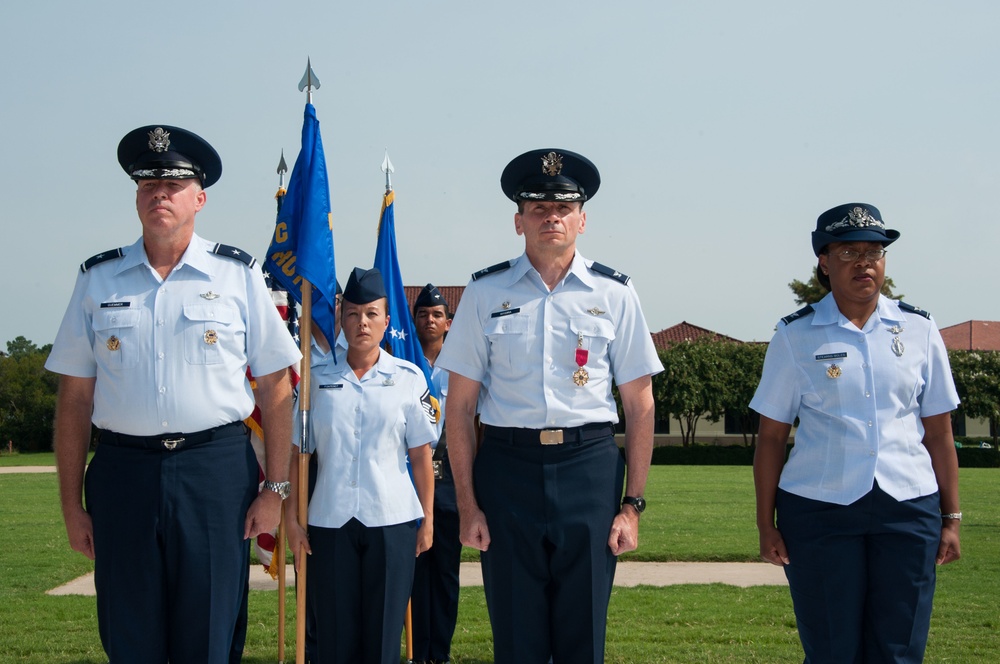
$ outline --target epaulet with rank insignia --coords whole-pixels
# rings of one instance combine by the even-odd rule
[[[590,269],[598,273],[616,280],[625,285],[629,285],[630,277],[614,269],[594,261],[590,267]]]
[[[249,254],[235,247],[217,243],[211,251],[213,253],[222,256],[229,257],[244,263],[251,268],[256,265],[256,259]]]
[[[806,316],[814,311],[812,305],[806,305],[805,307],[785,317],[781,318],[781,322],[787,325]]]
[[[81,272],[84,273],[94,266],[109,260],[122,257],[124,253],[121,247],[116,249],[102,252],[91,257],[81,264]]]
[[[918,307],[909,304],[902,301],[897,301],[897,305],[901,310],[921,316],[930,319],[931,317],[930,313]]]
[[[501,272],[510,268],[512,264],[512,261],[508,260],[485,268],[473,273],[471,277],[473,281],[477,280],[482,277]]]

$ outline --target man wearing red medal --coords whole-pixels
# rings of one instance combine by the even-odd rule
[[[437,365],[450,371],[446,425],[461,522],[462,543],[480,549],[486,595],[494,636],[494,656],[497,663],[603,662],[607,611],[618,555],[637,548],[639,516],[645,507],[643,495],[651,455],[654,415],[651,376],[662,369],[630,279],[618,271],[581,257],[576,250],[576,240],[587,228],[583,203],[594,196],[601,182],[597,168],[585,157],[565,150],[547,149],[526,152],[508,164],[500,180],[505,195],[518,204],[514,230],[526,240],[522,256],[476,272],[465,292]],[[613,436],[618,411],[612,395],[612,383],[619,387],[627,425],[623,458]],[[485,428],[481,446],[477,448],[474,421],[477,411]]]

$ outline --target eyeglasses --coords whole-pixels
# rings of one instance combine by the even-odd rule
[[[863,255],[867,261],[874,263],[879,261],[884,258],[887,252],[884,248],[877,250],[870,250],[865,252],[861,252],[854,250],[846,250],[838,252],[834,255],[844,262],[856,262]]]

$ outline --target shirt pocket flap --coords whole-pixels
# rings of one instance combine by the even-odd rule
[[[528,334],[531,330],[531,322],[527,317],[515,315],[489,319],[484,328],[486,336],[509,334]]]
[[[231,324],[235,318],[236,312],[230,307],[224,305],[214,304],[199,304],[186,304],[183,309],[184,316],[187,320],[201,322],[211,322],[226,325]]]
[[[614,325],[610,320],[594,317],[571,317],[570,322],[570,329],[577,335],[581,335],[585,337],[597,337],[613,341],[616,337]]]
[[[112,309],[110,310],[101,310],[95,313],[92,320],[92,328],[96,331],[102,331],[111,329],[136,327],[140,323],[141,311],[137,309],[135,310]]]

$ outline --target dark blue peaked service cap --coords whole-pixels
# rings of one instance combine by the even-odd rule
[[[513,159],[506,167],[501,176],[501,187],[505,195],[515,202],[535,200],[550,201],[583,202],[594,197],[600,185],[600,175],[595,165],[586,157],[571,151],[553,148],[546,148],[529,151]]]
[[[816,230],[812,234],[812,244],[817,257],[827,245],[833,242],[849,242],[860,241],[877,242],[886,247],[900,237],[899,231],[885,228],[880,211],[873,205],[862,203],[849,203],[834,207],[821,214],[817,220]]]
[[[132,130],[123,137],[118,146],[118,161],[127,174],[134,180],[147,179],[199,179],[203,187],[207,188],[219,180],[222,172],[221,157],[209,143],[197,135],[184,129],[167,125],[149,125]]]

